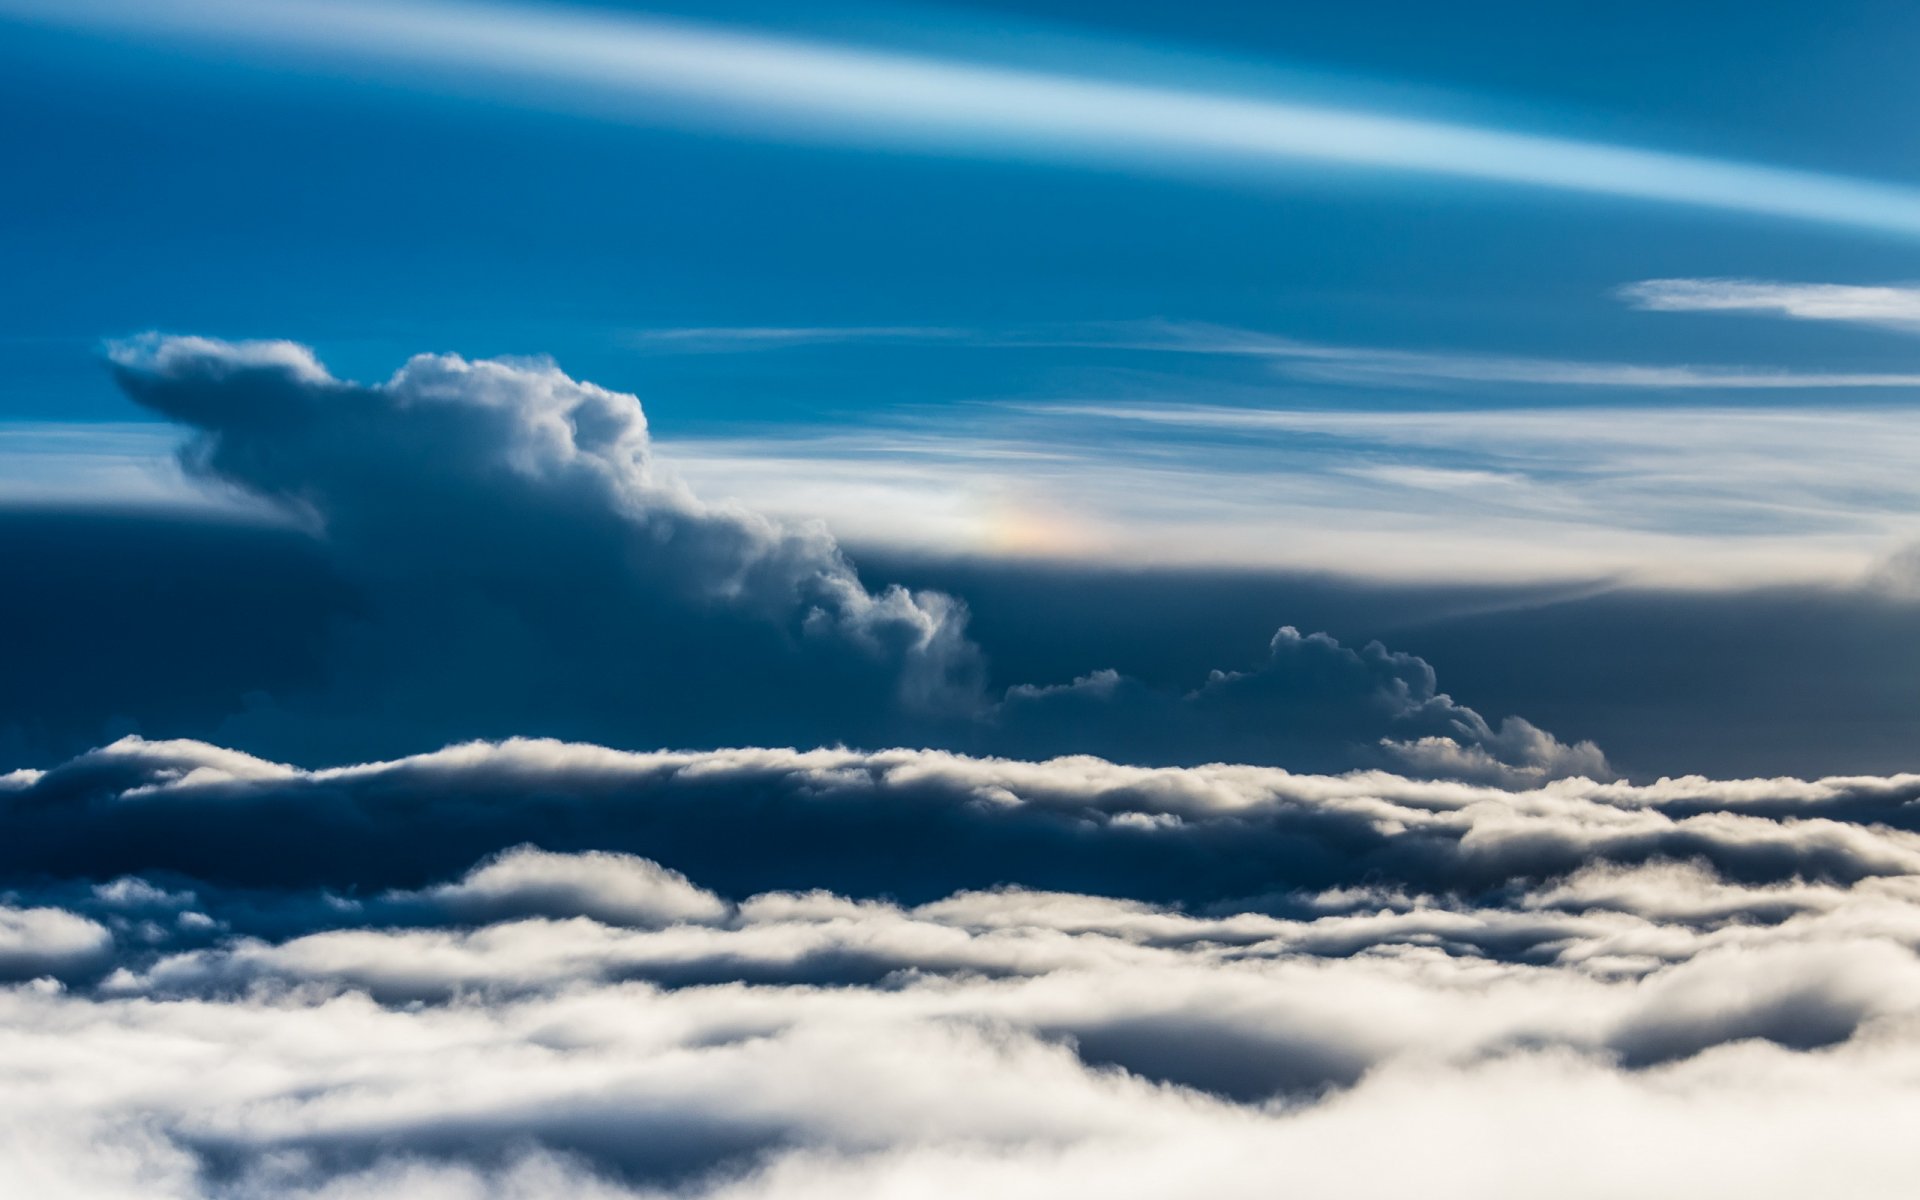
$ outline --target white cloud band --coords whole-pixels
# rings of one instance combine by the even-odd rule
[[[1906,187],[1773,167],[1261,97],[997,66],[639,17],[473,3],[241,0],[3,0],[0,12],[20,19],[281,51],[386,70],[416,81],[420,66],[483,73],[546,89],[539,101],[616,119],[685,120],[858,143],[942,148],[994,155],[1045,153],[1152,168],[1222,165],[1295,167],[1304,162],[1385,169],[1739,211],[1910,235],[1920,231],[1920,194]]]

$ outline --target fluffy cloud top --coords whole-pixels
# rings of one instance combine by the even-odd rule
[[[1911,1169],[1896,1129],[1920,1113],[1920,836],[1911,831],[1918,779],[1556,781],[1526,791],[1369,773],[1323,778],[1244,766],[1144,770],[1087,758],[1025,763],[927,752],[769,751],[639,755],[552,743],[465,746],[409,760],[310,773],[203,745],[128,742],[0,784],[0,822],[29,839],[1,865],[0,963],[21,981],[0,988],[0,1191],[25,1195],[221,1200],[250,1196],[548,1198],[1271,1195],[1278,1188],[1339,1195],[1906,1195]],[[273,875],[322,809],[353,832],[278,883],[250,877],[249,856]],[[459,820],[497,833],[599,843],[576,853],[514,844],[441,868],[472,844]],[[380,846],[413,840],[437,877],[399,887],[381,883]],[[51,855],[37,839],[61,819],[96,832]],[[1197,861],[1181,896],[1144,863]],[[136,853],[129,823],[148,819],[179,832]],[[180,850],[193,837],[222,843],[206,864]],[[1100,887],[1056,886],[1091,863]]]
[[[1034,763],[921,750],[768,749],[635,753],[548,741],[477,742],[389,762],[307,771],[195,742],[152,743],[129,738],[46,771],[0,779],[0,877],[42,873],[96,879],[160,872],[231,887],[425,888],[481,859],[530,843],[548,850],[640,854],[735,899],[763,891],[823,887],[845,894],[920,899],[1005,883],[1199,905],[1279,898],[1297,889],[1385,885],[1473,895],[1603,862],[1701,861],[1739,883],[1851,882],[1920,868],[1919,778],[1720,782],[1691,778],[1638,786],[1571,778],[1522,789],[1367,772],[1323,777],[1237,764],[1145,769],[1082,756]],[[625,924],[712,913],[713,900],[672,874],[637,883],[623,858],[553,861],[522,851],[503,856],[455,888],[422,894],[478,915],[531,915],[561,910]],[[590,891],[600,908],[567,908]]]
[[[454,356],[417,355],[384,384],[365,386],[336,381],[306,348],[284,342],[230,344],[197,338],[149,337],[116,344],[110,353],[120,384],[145,406],[198,432],[183,454],[194,472],[280,503],[307,519],[357,576],[379,582],[381,600],[414,601],[421,621],[461,620],[460,603],[481,606],[530,625],[594,619],[587,635],[607,634],[619,620],[639,625],[668,605],[682,612],[718,610],[757,620],[796,640],[825,642],[887,666],[908,702],[936,706],[973,702],[977,653],[964,636],[964,612],[945,595],[867,590],[823,527],[787,528],[743,509],[701,503],[654,461],[644,415],[636,398],[572,380],[548,362],[469,362]],[[685,630],[684,622],[638,635],[657,644]],[[627,667],[645,674],[661,655],[636,653]]]

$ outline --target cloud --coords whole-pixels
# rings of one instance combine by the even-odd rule
[[[1562,781],[1525,792],[1374,774],[1314,778],[1243,766],[1148,771],[1084,759],[1047,762],[756,750],[701,756],[628,755],[580,745],[463,746],[412,761],[307,773],[204,746],[127,744],[6,787],[5,828],[93,789],[94,860],[39,856],[0,863],[22,912],[56,914],[96,949],[0,991],[0,1184],[13,1191],[227,1200],[241,1195],[706,1198],[969,1194],[1266,1195],[1278,1184],[1382,1197],[1421,1187],[1598,1196],[1657,1185],[1786,1197],[1818,1185],[1870,1197],[1900,1195],[1908,1170],[1885,1122],[1911,1110],[1920,1049],[1920,838],[1908,830],[1915,778],[1672,780],[1649,786]],[[256,808],[299,826],[302,809],[356,796],[358,838],[323,870],[251,887],[207,879],[87,878],[127,811],[158,808],[186,834],[208,833],[180,807],[189,797],[234,829]],[[1218,827],[1226,870],[1237,856],[1283,889],[1236,903],[1182,903],[1043,886],[1103,856],[1101,825],[1145,840],[1142,862],[1175,854],[1196,828]],[[366,851],[401,838],[424,804],[458,795],[437,830],[519,808],[599,841],[582,853],[514,847],[405,891],[379,889]],[[623,813],[666,806],[666,787],[696,789],[723,875],[767,844],[809,884],[742,888],[621,849]],[[924,900],[847,893],[845,863],[788,836],[777,814],[791,805],[841,837],[856,823],[898,829],[899,841],[862,842],[863,857],[925,887]],[[1022,859],[998,853],[992,830],[1014,831],[1037,808],[1055,813],[1084,840]],[[1282,813],[1317,837],[1331,874],[1274,854]],[[1625,1139],[1642,1149],[1630,1165],[1593,1150]],[[655,823],[645,838],[661,856],[683,849]],[[928,878],[913,848],[961,869]],[[1152,881],[1131,868],[1106,877],[1114,887]],[[973,871],[993,886],[952,886]]]
[[[629,343],[639,349],[670,353],[728,353],[796,347],[876,342],[931,343],[977,340],[977,332],[966,328],[926,326],[726,326],[722,327],[677,327],[636,330],[628,338]]]
[[[193,475],[268,501],[310,528],[367,607],[342,633],[336,674],[379,677],[393,687],[445,687],[448,674],[493,675],[535,692],[580,689],[620,722],[650,715],[660,738],[675,736],[674,720],[720,709],[748,727],[774,716],[804,683],[845,691],[851,707],[963,712],[979,702],[978,652],[964,634],[965,609],[945,595],[866,589],[823,527],[786,527],[741,508],[703,504],[657,462],[638,400],[569,379],[548,363],[468,362],[453,356],[417,356],[384,384],[365,386],[335,380],[304,347],[285,342],[231,344],[196,338],[147,337],[115,345],[111,355],[119,382],[142,405],[197,432],[182,456]],[[389,693],[335,706],[342,722],[386,722],[406,699]],[[306,711],[298,718],[322,731],[335,713]],[[761,676],[753,688],[719,678]],[[844,733],[828,724],[814,738]]]
[[[1216,402],[1195,403],[1190,380],[1167,380],[1134,397],[970,406],[784,429],[775,435],[669,436],[651,449],[710,502],[724,497],[797,526],[824,519],[840,538],[863,547],[1034,560],[1326,570],[1378,579],[1522,582],[1616,579],[1665,588],[1852,583],[1920,534],[1920,497],[1906,468],[1914,443],[1912,412],[1899,403],[1812,403],[1810,394],[1839,389],[1888,392],[1920,387],[1920,375],[1547,360],[1325,345],[1212,326],[1147,322],[1002,338],[994,345],[1059,345],[1127,355],[1210,354],[1241,360],[1240,379],[1208,383]],[[191,489],[154,449],[163,440],[44,427],[14,439],[23,497],[110,495],[180,506],[240,503],[231,490]],[[1299,378],[1423,394],[1412,410],[1374,394],[1338,410],[1275,395],[1270,363]],[[667,330],[690,336],[661,346],[788,345],[824,330]],[[1545,404],[1539,389],[1596,388],[1601,405]],[[1800,393],[1793,400],[1736,406],[1729,396],[1754,389]],[[1621,391],[1670,392],[1663,403],[1616,406]],[[1465,390],[1519,389],[1492,408]],[[1713,403],[1679,403],[1676,391],[1720,393]],[[606,728],[547,731],[612,739]],[[821,727],[800,742],[851,735]],[[1436,410],[1435,388],[1459,395]],[[477,732],[527,732],[525,723]],[[768,726],[754,740],[783,740]],[[1009,672],[1001,686],[1030,680]]]
[[[1012,688],[998,716],[1005,728],[1004,743],[1029,753],[1065,750],[1126,758],[1132,745],[1164,744],[1175,762],[1276,761],[1301,769],[1335,769],[1350,764],[1396,765],[1442,775],[1516,782],[1569,775],[1609,776],[1604,754],[1589,742],[1569,747],[1517,717],[1494,729],[1480,714],[1439,691],[1433,668],[1419,657],[1391,651],[1377,642],[1352,650],[1325,634],[1304,635],[1289,625],[1273,635],[1266,663],[1245,671],[1216,670],[1195,690],[1182,694],[1148,687],[1109,670],[1084,676],[1067,685]],[[1372,734],[1376,746],[1354,745],[1356,734]]]
[[[17,908],[0,905],[0,982],[85,972],[107,960],[113,940],[107,930],[96,922],[56,908]]]
[[[996,65],[646,17],[491,4],[196,0],[160,6],[117,0],[6,0],[0,16],[139,37],[175,37],[330,71],[375,72],[413,85],[515,98],[602,118],[739,130],[758,135],[1164,170],[1298,170],[1302,164],[1371,168],[1743,212],[1905,234],[1920,231],[1920,203],[1910,188],[1823,174],[1202,88]]]
[[[232,511],[216,496],[193,488],[182,478],[171,453],[177,439],[172,430],[155,424],[0,422],[0,505],[45,504],[49,502],[142,505],[163,510],[177,506],[220,513]]]
[[[1194,663],[1185,686],[1113,678],[1114,688],[993,682],[961,601],[944,591],[867,586],[824,526],[700,499],[662,459],[637,398],[571,379],[550,363],[416,356],[383,384],[336,380],[308,349],[289,342],[241,343],[150,335],[112,348],[113,371],[131,398],[190,431],[179,460],[199,485],[270,514],[208,561],[217,577],[193,579],[164,542],[192,542],[177,529],[24,514],[21,563],[44,583],[17,619],[73,631],[30,649],[0,694],[0,726],[21,762],[37,762],[123,731],[213,738],[262,755],[310,762],[367,760],[461,739],[535,733],[630,747],[853,743],[934,745],[981,753],[1053,754],[1090,751],[1150,764],[1229,758],[1318,769],[1387,764],[1523,781],[1607,769],[1594,746],[1568,746],[1513,717],[1500,726],[1441,692],[1423,660],[1282,630],[1264,660],[1238,671]],[[111,583],[116,555],[152,567],[136,573],[148,606],[130,605]],[[1422,738],[1456,743],[1459,755],[1400,752]]]
[[[822,514],[849,541],[871,548],[1181,567],[1235,566],[1336,572],[1375,579],[1463,583],[1618,580],[1653,587],[1726,589],[1786,584],[1852,584],[1892,551],[1920,538],[1920,491],[1907,467],[1920,441],[1914,411],[1898,404],[1640,405],[1402,408],[1277,405],[1270,389],[1245,392],[1235,404],[1143,399],[1022,404],[975,413],[920,415],[885,428],[836,428],[793,437],[684,439],[672,443],[676,464],[704,491],[732,495],[772,512]]]
[[[418,901],[461,919],[491,921],[515,917],[558,915],[587,917],[607,924],[648,927],[717,920],[727,915],[728,907],[714,895],[691,884],[684,876],[632,855],[598,852],[568,855],[551,854],[530,846],[520,846],[500,853],[455,883],[437,886],[418,895]]]
[[[1803,320],[1849,322],[1909,331],[1920,329],[1920,288],[1901,286],[1868,286],[1821,283],[1792,283],[1730,278],[1675,278],[1642,281],[1620,288],[1620,296],[1639,309],[1666,312],[1736,312],[1765,314]]]
[[[1002,883],[1201,906],[1316,889],[1373,886],[1473,895],[1594,866],[1699,860],[1741,886],[1858,882],[1920,871],[1916,777],[1715,782],[1693,777],[1640,785],[1565,778],[1525,789],[1369,772],[1324,777],[1240,764],[1146,769],[1085,756],[1033,762],[940,752],[752,749],[644,754],[539,740],[468,744],[388,762],[308,771],[197,743],[125,740],[8,784],[0,796],[0,878],[39,874],[107,881],[123,875],[179,876],[230,889],[325,887],[359,897],[401,888],[390,903],[496,917],[588,917],[630,925],[723,917],[720,901],[618,855],[641,855],[734,901],[760,892],[815,888],[918,902]],[[421,891],[478,861],[527,843],[555,852],[608,851],[613,857],[559,863],[528,851],[510,852],[450,889]],[[1768,904],[1815,902],[1781,894]]]
[[[1089,344],[1152,351],[1261,358],[1283,363],[1290,372],[1312,378],[1364,384],[1373,383],[1533,385],[1626,390],[1798,390],[1920,388],[1920,372],[1860,373],[1691,364],[1654,364],[1551,359],[1453,352],[1430,352],[1317,343],[1248,330],[1181,322],[1145,322],[1111,327]]]

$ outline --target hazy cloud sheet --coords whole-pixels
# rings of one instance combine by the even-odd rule
[[[836,428],[803,436],[679,439],[671,446],[677,464],[704,492],[735,496],[774,513],[815,512],[852,541],[938,553],[963,549],[1007,557],[1299,568],[1386,579],[1561,580],[1611,577],[1657,586],[1724,588],[1783,583],[1855,583],[1920,536],[1920,494],[1908,465],[1920,448],[1920,420],[1907,404],[1481,406],[1466,398],[1443,408],[1303,407],[1269,391],[1253,391],[1231,405],[1150,398],[1032,404],[902,419],[880,428]]]

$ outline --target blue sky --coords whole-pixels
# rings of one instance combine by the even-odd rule
[[[0,0],[0,1195],[188,1200],[892,1200],[897,1197],[1705,1197],[1911,1200],[1920,1070],[1920,6],[1909,0],[1182,0],[659,0]]]
[[[1896,486],[1916,370],[1912,294],[1849,295],[1810,313],[1803,293],[1621,292],[1648,279],[1893,286],[1920,276],[1920,208],[1907,56],[1919,17],[1892,4],[1605,6],[1550,25],[1527,5],[1296,7],[1101,5],[707,7],[335,6],[7,2],[0,60],[1,150],[17,185],[0,194],[0,405],[14,495],[167,489],[114,458],[166,449],[100,370],[102,340],[145,330],[300,340],[344,377],[380,379],[416,351],[551,356],[573,375],[636,394],[697,483],[792,516],[825,516],[844,536],[950,550],[1183,559],[1472,576],[1615,574],[1699,583],[1860,573],[1919,534],[1920,501]],[[1461,414],[1444,432],[1283,414],[1410,410]],[[1488,421],[1478,411],[1635,410],[1596,445],[1589,417]],[[1682,483],[1640,465],[1703,422]],[[1785,420],[1802,454],[1784,488],[1764,475]],[[1122,501],[1163,486],[1170,501],[1142,515]],[[1218,408],[1279,412],[1276,421],[1221,420]]]

